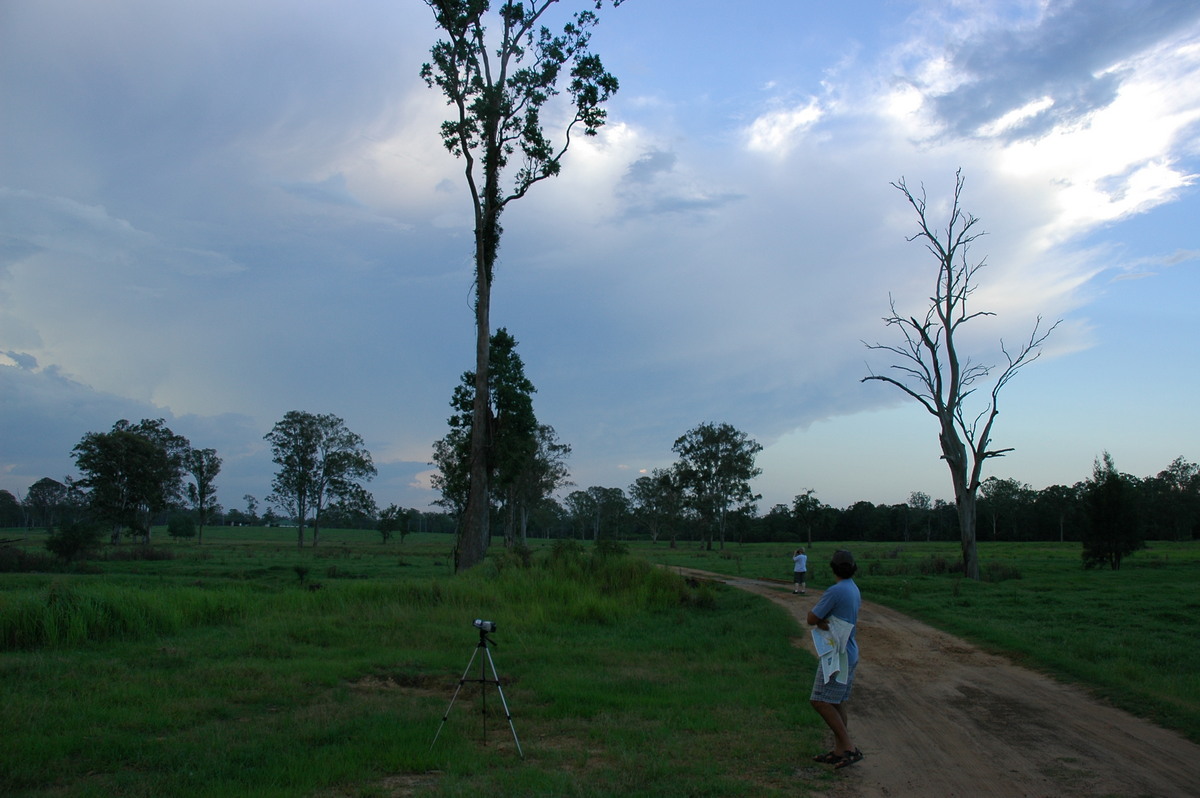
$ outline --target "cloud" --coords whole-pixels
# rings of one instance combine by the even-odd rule
[[[746,131],[747,147],[752,151],[770,154],[786,153],[791,147],[797,135],[817,124],[826,113],[817,100],[812,99],[803,105],[791,108],[773,110],[755,119]]]
[[[951,46],[946,58],[948,68],[959,76],[953,87],[943,92],[932,86],[933,106],[939,118],[955,135],[993,137],[1011,140],[1041,136],[1054,128],[1078,123],[1112,103],[1131,74],[1130,61],[1148,49],[1173,39],[1200,20],[1200,6],[1189,0],[1164,0],[1135,4],[1120,0],[1076,0],[1045,4],[1036,19],[976,31]]]
[[[625,175],[625,180],[633,184],[644,184],[651,183],[657,176],[670,173],[677,162],[677,156],[673,153],[660,150],[653,150],[643,155],[629,165]]]
[[[900,402],[858,381],[866,372],[863,341],[880,337],[889,294],[916,308],[930,295],[928,253],[907,241],[915,220],[888,180],[925,181],[939,210],[959,165],[968,176],[967,204],[990,233],[977,252],[988,257],[980,299],[1001,313],[977,335],[982,346],[1026,335],[1034,315],[1073,316],[1054,336],[1066,353],[1100,340],[1085,314],[1103,276],[1154,254],[1095,236],[1191,196],[1200,102],[1196,16],[1189,3],[1145,3],[1139,19],[1114,3],[974,3],[948,26],[929,25],[932,3],[919,6],[909,22],[878,31],[855,23],[855,46],[825,42],[837,65],[803,63],[809,50],[761,47],[761,32],[729,28],[729,50],[706,52],[701,81],[686,68],[695,37],[664,38],[646,20],[669,21],[680,8],[699,33],[709,18],[687,5],[665,1],[636,24],[634,3],[597,30],[597,47],[631,65],[601,135],[573,143],[561,174],[506,210],[492,321],[514,333],[534,384],[539,417],[572,444],[576,483],[625,486],[630,471],[664,465],[674,439],[701,421],[729,421],[765,443],[800,440],[809,428],[835,442],[859,415]],[[0,376],[55,459],[12,466],[32,477],[62,474],[70,448],[87,429],[107,429],[118,417],[165,417],[228,456],[229,488],[264,495],[271,471],[260,437],[288,409],[337,413],[378,453],[380,503],[428,504],[428,446],[444,433],[450,392],[473,362],[472,215],[459,161],[444,151],[437,129],[449,109],[416,75],[436,32],[422,5],[369,0],[348,9],[318,2],[163,4],[137,0],[105,4],[48,0],[6,8],[0,46],[0,104],[9,109],[0,172]],[[818,41],[820,20],[788,2],[772,7]],[[838,462],[859,456],[847,434]]]

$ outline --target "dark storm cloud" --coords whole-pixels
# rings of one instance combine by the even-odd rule
[[[652,150],[641,157],[629,166],[625,176],[627,182],[640,184],[651,182],[657,175],[671,172],[677,162],[677,156],[673,153],[660,150]]]
[[[1059,124],[1074,121],[1112,102],[1126,76],[1117,66],[1200,19],[1200,4],[1192,0],[1080,0],[1053,4],[1037,26],[992,30],[964,42],[949,56],[953,67],[967,77],[967,81],[934,101],[938,116],[959,136],[977,136],[981,127],[1042,98],[1051,97],[1053,104],[1001,133],[1008,139],[1036,136]]]
[[[689,184],[687,178],[677,171],[678,154],[665,150],[653,149],[646,152],[629,165],[619,183],[617,192],[624,204],[621,218],[628,219],[662,215],[681,215],[708,214],[722,209],[745,198],[742,193],[727,191],[715,191],[708,187],[696,187]]]

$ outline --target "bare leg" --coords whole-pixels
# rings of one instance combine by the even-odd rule
[[[844,715],[845,711],[841,704],[832,704],[827,702],[812,700],[811,704],[834,734],[834,753],[843,754],[856,749],[849,736]]]

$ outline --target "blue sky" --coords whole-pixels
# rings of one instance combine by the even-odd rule
[[[951,498],[933,419],[891,387],[859,380],[885,362],[862,343],[885,341],[889,294],[905,312],[921,312],[937,266],[911,236],[914,216],[890,181],[925,184],[936,219],[960,166],[967,178],[964,203],[988,233],[971,252],[985,260],[975,306],[997,314],[972,324],[966,342],[977,361],[998,362],[999,342],[1025,339],[1036,317],[1062,321],[1040,358],[1007,388],[993,440],[1015,450],[986,472],[1041,487],[1082,481],[1103,449],[1129,474],[1156,474],[1179,455],[1200,460],[1195,404],[1200,282],[1200,5],[1190,0],[805,3],[763,0],[748,6],[713,0],[631,0],[602,14],[592,45],[622,82],[600,137],[573,145],[561,174],[509,208],[494,290],[493,323],[512,332],[537,391],[535,410],[571,446],[574,483],[626,488],[642,471],[671,464],[673,440],[702,421],[729,422],[764,444],[761,510],[811,488],[828,504],[903,502],[912,491]],[[461,372],[473,367],[471,214],[459,164],[439,144],[444,100],[417,77],[437,34],[429,8],[417,0],[160,3],[155,0],[6,0],[0,11],[0,487],[21,495],[37,478],[74,475],[71,446],[120,418],[157,418],[225,459],[218,495],[225,507],[243,507],[242,494],[267,495],[273,467],[262,436],[290,409],[337,414],[366,440],[381,474],[370,486],[380,505],[428,506],[430,444],[445,433],[449,398]]]

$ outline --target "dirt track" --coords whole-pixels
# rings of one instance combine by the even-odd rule
[[[864,601],[860,612],[858,638],[862,657],[848,709],[851,735],[866,759],[839,774],[839,786],[829,797],[921,796],[931,798],[1057,798],[1061,796],[1147,796],[1195,798],[1200,795],[1200,747],[1175,733],[1096,701],[1083,691],[1021,667],[895,611]],[[764,596],[789,609],[803,628],[797,644],[809,646],[805,616],[820,594],[819,590],[800,597],[778,582],[728,577],[680,568],[682,573],[720,581]],[[812,752],[801,752],[801,774],[810,766],[803,763]]]

